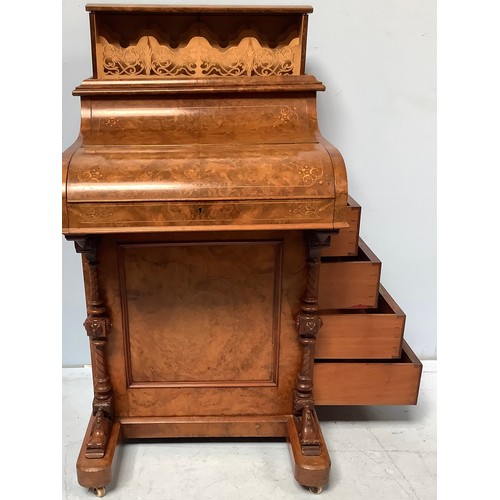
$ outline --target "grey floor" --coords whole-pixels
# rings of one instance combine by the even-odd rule
[[[436,498],[436,361],[425,361],[418,406],[393,407],[347,407],[321,408],[318,412],[332,461],[331,483],[320,496],[315,496],[294,481],[286,443],[278,440],[258,441],[251,440],[219,442],[215,440],[196,441],[132,442],[123,446],[119,455],[114,483],[109,486],[106,498],[125,500],[206,500],[317,499],[334,498],[338,500],[388,500],[413,499],[430,500]],[[90,368],[72,368],[63,370],[63,499],[96,498],[93,493],[79,486],[76,479],[75,465],[88,420],[92,390]]]

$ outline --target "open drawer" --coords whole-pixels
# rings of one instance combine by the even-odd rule
[[[378,293],[381,269],[381,262],[360,238],[358,254],[352,257],[330,258],[322,259],[320,271],[319,294],[319,305],[321,309],[376,308],[378,303]]]
[[[422,368],[422,364],[404,340],[402,354],[399,360],[385,361],[329,361],[317,360],[314,365],[314,399],[316,405],[412,405],[417,403],[418,394]]]
[[[318,333],[315,354],[316,359],[387,359],[400,357],[405,323],[405,314],[381,284],[380,284],[378,307],[374,309],[355,309],[319,311],[324,324]]]
[[[352,256],[357,255],[361,212],[361,207],[354,199],[349,196],[348,198],[346,214],[346,221],[349,225],[349,227],[340,229],[338,233],[332,235],[330,246],[322,250],[322,256],[330,257],[331,256]]]

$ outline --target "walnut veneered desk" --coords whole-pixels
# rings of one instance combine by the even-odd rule
[[[359,207],[348,195],[346,170],[340,153],[322,137],[317,125],[316,93],[325,87],[312,76],[304,74],[308,15],[313,9],[306,6],[274,7],[89,5],[94,75],[73,91],[81,100],[80,138],[63,154],[63,233],[82,255],[87,307],[85,327],[90,340],[94,390],[91,418],[77,463],[78,481],[101,496],[110,481],[115,447],[121,438],[286,436],[291,448],[296,480],[318,493],[329,481],[330,461],[315,410],[315,401],[324,404],[364,404],[370,399],[380,402],[380,384],[392,387],[382,404],[412,404],[418,391],[419,363],[408,348],[402,351],[402,313],[384,290],[379,298],[380,263],[358,239]],[[383,356],[399,362],[369,364],[366,360]],[[366,387],[355,374],[366,372],[373,387]],[[351,363],[336,363],[340,358],[358,360]]]

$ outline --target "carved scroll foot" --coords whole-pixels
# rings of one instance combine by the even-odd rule
[[[300,421],[297,421],[299,429],[298,430],[302,453],[307,456],[317,456],[321,454],[321,444],[316,427],[316,424],[311,407],[308,406],[303,409]]]
[[[76,465],[78,481],[81,486],[95,490],[102,489],[111,482],[114,459],[121,434],[121,424],[118,422],[113,422],[101,412],[97,411],[96,415],[91,416],[87,430]]]
[[[305,412],[307,421],[310,419],[310,426],[314,431],[314,436],[312,440],[310,451],[314,450],[314,454],[310,454],[304,453],[304,435],[300,435],[302,427],[302,419],[305,417],[290,416],[287,424],[288,438],[295,478],[300,484],[308,488],[320,491],[328,484],[330,473],[331,463],[327,448],[321,431],[314,407]],[[305,436],[309,439],[313,436],[309,434]]]
[[[110,434],[112,423],[110,419],[105,416],[103,410],[98,410],[92,421],[92,426],[89,440],[86,446],[86,458],[103,458],[105,454],[107,444]]]

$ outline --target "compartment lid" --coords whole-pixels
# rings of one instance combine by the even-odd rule
[[[311,199],[334,199],[334,185],[333,170],[330,157],[322,145],[315,143],[279,144],[215,145],[199,144],[176,146],[158,146],[143,148],[108,146],[82,147],[74,153],[69,166],[67,182],[67,203],[96,203],[190,201],[292,200]]]

